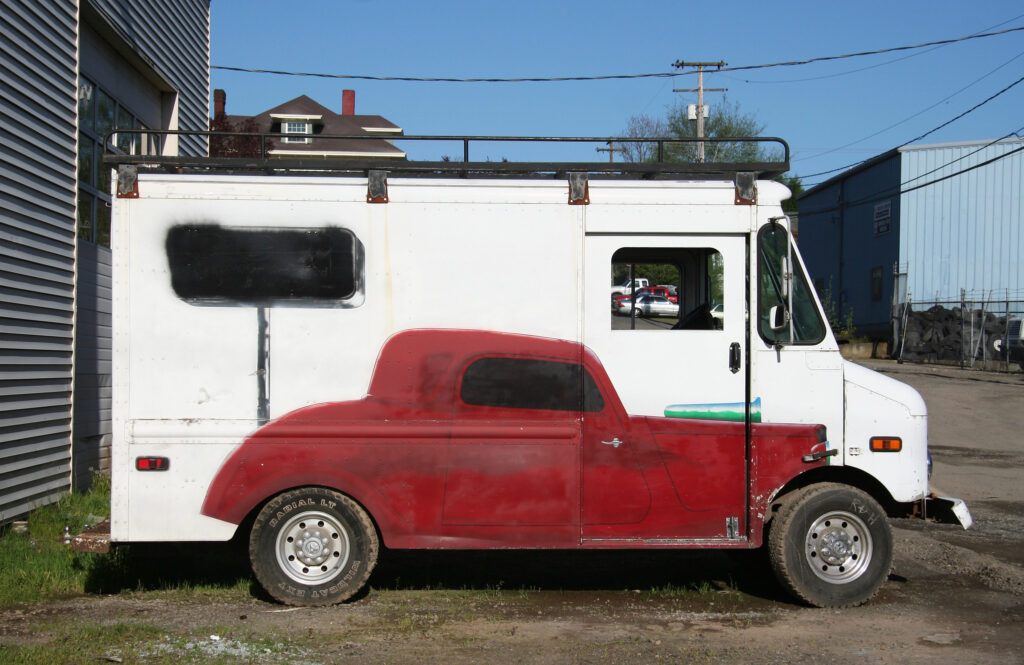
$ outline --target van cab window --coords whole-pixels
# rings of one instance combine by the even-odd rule
[[[759,334],[768,343],[790,342],[789,324],[773,330],[770,319],[772,308],[778,306],[788,311],[789,303],[785,295],[783,263],[786,259],[789,236],[785,228],[777,224],[771,224],[764,227],[758,234],[758,296]],[[793,331],[793,342],[799,344],[816,344],[825,337],[825,326],[820,316],[807,279],[795,255],[791,270],[793,287],[791,319]]]
[[[722,254],[714,248],[628,247],[617,250],[612,257],[611,274],[611,330],[722,330],[724,317],[723,296],[723,276],[724,268]]]

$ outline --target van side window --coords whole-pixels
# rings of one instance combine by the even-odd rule
[[[279,303],[338,305],[356,295],[362,284],[362,259],[361,244],[349,230],[335,227],[290,229],[228,228],[213,224],[189,224],[171,227],[166,238],[166,250],[171,276],[171,286],[178,297],[193,304],[228,304],[271,305]]]
[[[724,321],[723,290],[724,263],[721,253],[714,248],[628,247],[617,250],[612,257],[611,272],[611,330],[722,330]],[[630,297],[635,294],[635,302]]]
[[[788,307],[783,288],[783,260],[787,254],[788,231],[780,225],[767,225],[758,234],[758,306],[759,322],[758,329],[762,338],[769,343],[789,341],[789,326],[773,331],[769,319],[772,306]],[[792,312],[794,342],[800,344],[816,344],[825,337],[825,328],[812,295],[808,281],[794,253]]]
[[[461,399],[465,404],[490,407],[566,411],[600,412],[605,408],[604,400],[591,375],[580,364],[535,359],[506,357],[487,357],[475,361],[469,365],[463,376],[460,394]]]

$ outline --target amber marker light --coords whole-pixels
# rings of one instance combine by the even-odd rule
[[[896,437],[872,437],[870,443],[871,450],[875,452],[899,452],[902,448],[902,442],[900,438]]]

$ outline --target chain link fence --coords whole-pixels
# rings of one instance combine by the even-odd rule
[[[1024,368],[1024,343],[1022,325],[1024,317],[1024,299],[1015,300],[966,294],[959,300],[909,301],[893,307],[891,353],[893,358],[908,362],[955,364],[967,368],[1009,371],[1019,371]]]

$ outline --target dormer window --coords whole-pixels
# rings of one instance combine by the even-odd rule
[[[312,125],[310,122],[298,121],[287,121],[282,123],[281,130],[282,134],[303,134],[308,135],[312,133]],[[309,136],[297,137],[287,136],[283,138],[283,143],[297,143],[308,144],[313,141]]]

